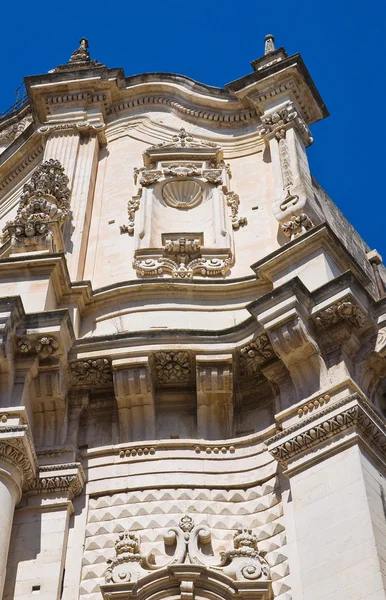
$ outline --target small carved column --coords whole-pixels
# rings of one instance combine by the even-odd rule
[[[36,458],[26,425],[6,425],[0,425],[0,599],[2,598],[4,586],[6,579],[6,570],[13,517],[16,504],[20,501],[23,487],[34,478],[36,470]]]
[[[120,443],[124,442],[155,439],[155,414],[154,391],[149,366],[149,361],[147,357],[135,357],[128,359],[122,359],[114,360],[112,364],[113,372],[115,394],[118,407],[120,438]]]
[[[314,224],[321,221],[323,216],[314,199],[311,178],[306,151],[306,147],[312,143],[313,139],[305,122],[292,102],[288,102],[279,108],[266,112],[262,117],[263,124],[260,129],[260,133],[270,150],[272,162],[275,191],[275,201],[273,207],[273,211],[276,218],[282,226],[284,234],[292,238],[308,229]]]
[[[197,429],[198,437],[206,439],[225,439],[232,436],[233,416],[233,387],[232,354],[224,355],[204,355],[196,357],[197,397]]]

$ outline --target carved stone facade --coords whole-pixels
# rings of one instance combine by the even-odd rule
[[[263,56],[251,62],[254,71],[220,89],[196,83],[182,76],[149,74],[129,77],[94,60],[84,37],[68,61],[49,73],[26,78],[27,102],[0,121],[0,226],[3,231],[0,260],[0,600],[24,600],[36,595],[41,600],[251,600],[382,600],[384,549],[386,346],[385,271],[380,255],[369,249],[310,175],[306,148],[312,143],[311,126],[329,114],[299,54],[290,56],[267,35]]]

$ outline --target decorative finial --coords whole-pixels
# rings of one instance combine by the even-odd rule
[[[269,54],[275,50],[275,46],[274,43],[275,39],[273,35],[271,34],[267,34],[265,37],[265,48],[264,55],[265,55]]]
[[[70,58],[69,63],[76,63],[80,62],[82,63],[86,62],[90,62],[90,55],[88,49],[89,46],[88,41],[86,38],[81,38],[79,48],[74,51]]]

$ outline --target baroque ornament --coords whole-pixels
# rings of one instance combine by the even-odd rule
[[[188,179],[181,181],[170,181],[165,184],[162,189],[162,196],[168,206],[181,209],[189,209],[195,207],[201,202],[203,195],[203,191],[201,185],[195,180]]]
[[[291,216],[291,219],[283,223],[281,227],[284,234],[292,240],[298,237],[313,227],[313,224],[310,218],[304,213],[299,213],[301,214]]]
[[[174,383],[189,382],[191,375],[191,365],[189,355],[186,351],[167,352],[161,351],[155,354],[155,363],[158,379],[161,383]]]
[[[248,529],[238,529],[235,533],[233,539],[233,549],[220,555],[220,562],[214,565],[200,549],[200,545],[208,544],[211,539],[211,533],[206,527],[196,526],[193,520],[188,514],[181,518],[178,527],[171,527],[164,535],[165,545],[174,547],[174,554],[167,564],[162,567],[157,565],[153,554],[144,555],[141,551],[139,538],[132,532],[121,533],[115,544],[115,551],[116,555],[112,560],[108,560],[108,566],[105,575],[106,583],[110,584],[128,582],[135,582],[149,574],[149,571],[159,570],[172,565],[199,565],[207,568],[213,572],[223,573],[235,581],[251,581],[255,580],[268,581],[270,574],[268,564],[263,555],[257,548],[257,536]],[[185,593],[188,589],[193,590],[193,584],[185,583]]]
[[[365,322],[365,316],[359,308],[348,299],[340,299],[338,302],[319,312],[316,318],[317,325],[323,326],[335,324],[340,321],[345,320],[358,327],[362,327]]]
[[[70,363],[71,376],[73,385],[79,387],[103,387],[112,385],[112,373],[111,364],[109,360],[105,358],[101,358],[97,359],[79,360]]]
[[[43,358],[45,358],[56,353],[56,352],[59,347],[59,342],[55,338],[48,336],[43,336],[37,340],[35,348],[37,353]]]
[[[197,148],[206,147],[217,148],[217,144],[207,141],[195,141],[191,135],[183,128],[181,128],[178,134],[174,135],[171,142],[167,141],[156,145],[150,148],[174,148],[178,147],[183,148]]]
[[[192,164],[174,164],[167,167],[163,169],[164,176],[171,176],[179,178],[191,177],[196,176],[201,176],[201,168],[196,165]]]
[[[70,190],[67,185],[69,181],[60,162],[51,158],[39,166],[34,172],[30,182],[25,184],[15,219],[7,223],[3,231],[6,237],[11,237],[12,245],[29,246],[39,244],[43,237],[53,251],[53,236],[52,223],[62,224],[70,217]]]
[[[215,276],[224,276],[230,269],[232,262],[230,258],[221,258],[217,257],[213,258],[206,258],[200,257],[188,262],[184,262],[185,258],[179,263],[166,257],[161,257],[155,258],[135,259],[133,265],[139,275],[144,276],[157,276],[170,273],[173,279],[192,279],[195,275],[199,275],[208,277]]]
[[[232,223],[232,229],[237,230],[242,226],[246,225],[248,221],[246,217],[241,217],[238,215],[240,200],[238,195],[234,192],[228,192],[226,195],[226,199],[228,207],[230,207],[231,211]]]

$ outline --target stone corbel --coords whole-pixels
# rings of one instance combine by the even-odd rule
[[[117,402],[119,419],[120,443],[124,442],[155,439],[155,402],[153,381],[148,357],[135,357],[127,359],[117,359],[112,362],[115,397]]]
[[[308,128],[299,110],[292,101],[288,101],[279,107],[266,111],[261,118],[262,122],[259,132],[270,150],[273,171],[275,190],[275,199],[273,207],[273,211],[282,228],[283,234],[292,239],[323,220],[323,215],[314,200],[311,177],[305,148],[312,143],[313,139]]]
[[[267,330],[272,345],[277,355],[284,363],[290,374],[299,400],[303,399],[319,390],[324,384],[328,382],[328,375],[326,366],[322,357],[320,349],[312,333],[308,324],[302,316],[294,310],[289,312],[279,323],[272,324]]]
[[[196,355],[197,406],[197,425],[198,437],[206,439],[226,439],[232,436],[233,432],[233,385],[232,354],[224,355]]]

